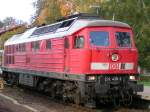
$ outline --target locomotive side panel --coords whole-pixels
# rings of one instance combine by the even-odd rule
[[[15,62],[14,53],[15,52],[14,49],[14,45],[8,45],[10,46],[5,46],[4,55],[4,60],[5,58],[4,63],[4,65],[7,66],[12,67],[13,66]]]
[[[55,38],[53,39],[45,40],[33,42],[27,43],[25,44],[21,44],[13,45],[13,50],[11,50],[12,46],[7,46],[7,48],[5,51],[5,58],[6,58],[5,62],[5,66],[6,66],[9,68],[14,68],[30,70],[40,71],[55,72],[64,72],[64,38],[58,38],[60,39]],[[51,41],[51,45],[47,46],[46,44],[47,41]],[[23,51],[21,45],[25,45],[23,49],[24,49]],[[35,45],[32,44],[35,43]],[[47,48],[48,47],[50,48]]]
[[[26,56],[27,52],[26,47],[27,46],[26,43],[22,43],[24,44],[18,44],[14,45],[15,49],[14,58],[15,56],[15,62],[13,66],[14,68],[18,67],[16,68],[23,68],[21,69],[26,68]]]
[[[28,66],[27,64],[28,69],[33,70],[40,71],[59,72],[63,72],[64,68],[64,39],[62,38],[58,38],[60,39],[53,39],[43,40],[39,42],[39,49],[37,50],[33,48],[29,51],[28,52],[28,59],[27,57]],[[47,45],[48,43],[48,41],[50,41],[49,45]]]
[[[85,28],[81,30],[72,35],[70,41],[71,39],[70,43],[71,45],[69,49],[69,55],[70,61],[69,59],[70,63],[69,61],[70,64],[68,65],[70,65],[68,69],[70,70],[68,72],[71,74],[88,74],[90,65],[89,66],[91,56],[91,52],[89,48],[88,47],[88,40],[90,40],[86,37],[88,37],[87,30],[88,32],[87,28]]]

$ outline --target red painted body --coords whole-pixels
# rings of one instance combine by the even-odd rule
[[[119,27],[107,26],[103,26],[98,27],[86,27],[70,35],[60,38],[52,38],[51,41],[51,49],[46,49],[46,40],[40,40],[40,46],[38,51],[33,51],[31,46],[31,42],[29,42],[25,43],[25,51],[21,52],[16,51],[17,44],[6,46],[5,45],[4,55],[5,59],[3,65],[6,67],[11,68],[15,68],[29,70],[43,71],[52,72],[72,74],[130,74],[137,74],[137,68],[138,54],[134,42],[132,29],[128,28]],[[108,31],[109,33],[109,41],[110,45],[107,47],[92,47],[90,44],[90,34],[88,34],[92,31]],[[131,37],[131,39],[132,47],[128,48],[124,47],[118,47],[116,41],[115,36],[115,32],[118,32],[116,31],[125,32],[129,32]],[[79,49],[75,49],[74,46],[74,38],[79,35],[85,36],[84,37],[84,48]],[[91,67],[91,63],[109,63],[109,69],[107,70],[92,70]],[[133,63],[134,65],[134,69],[132,70],[123,70],[119,68],[119,63]],[[111,55],[116,52],[119,56],[119,60],[115,62],[114,63],[111,59]],[[69,41],[69,48],[65,48],[65,39],[66,37]],[[11,62],[8,61],[13,61],[11,65]]]

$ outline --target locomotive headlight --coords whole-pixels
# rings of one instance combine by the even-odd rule
[[[117,54],[112,54],[111,58],[113,62],[114,61],[118,61],[119,59],[119,55]]]
[[[131,80],[135,80],[135,76],[129,76],[130,81]]]
[[[94,76],[89,76],[88,75],[87,80],[92,81],[96,79],[96,77]]]

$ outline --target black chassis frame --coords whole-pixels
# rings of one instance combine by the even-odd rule
[[[69,74],[61,73],[45,72],[30,70],[24,70],[22,69],[2,67],[2,71],[4,72],[13,73],[20,74],[18,75],[26,74],[34,76],[36,76],[50,78],[62,80],[76,81],[78,82],[81,93],[81,97],[84,99],[94,99],[98,96],[99,97],[104,97],[108,96],[108,91],[111,90],[112,87],[114,87],[118,89],[125,88],[123,89],[130,90],[128,89],[132,90],[132,92],[136,94],[138,92],[142,92],[144,88],[143,85],[144,84],[137,84],[137,81],[132,81],[129,79],[129,75],[125,74],[127,75],[120,74],[114,75],[113,74],[109,75],[96,75],[95,74],[96,78],[95,80],[88,80],[88,78],[86,78],[90,75],[82,74]],[[105,80],[106,77],[119,77],[118,80]]]
[[[131,75],[123,74],[125,75],[121,74],[119,76],[119,74],[117,75],[103,75],[102,77],[98,77],[98,81],[97,79],[95,86],[95,90],[96,94],[103,96],[107,95],[108,91],[113,89],[118,90],[120,89],[122,92],[123,88],[125,90],[131,90],[133,94],[136,94],[138,92],[143,92],[144,89],[143,84],[138,84],[136,80],[130,80],[129,77]],[[108,77],[112,78],[108,80]],[[138,77],[137,74],[136,77]],[[118,80],[113,80],[116,79]]]

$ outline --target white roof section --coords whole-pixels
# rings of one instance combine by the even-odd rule
[[[105,20],[89,19],[76,19],[69,27],[59,28],[54,32],[52,32],[44,34],[31,36],[33,32],[37,29],[36,27],[28,30],[22,34],[20,35],[15,35],[13,36],[5,42],[5,46],[8,45],[12,45],[16,44],[29,42],[34,41],[42,40],[45,39],[56,38],[60,38],[65,36],[70,35],[81,29],[85,27],[96,26],[112,26],[121,27],[130,28],[130,26],[128,24],[116,21],[109,20]]]
[[[29,36],[30,38],[30,36],[36,28],[31,28],[33,29],[30,29],[25,32],[21,34],[18,34],[14,35],[5,42],[5,45],[10,45],[15,44],[16,41],[16,44],[20,42],[22,40],[26,40]]]

